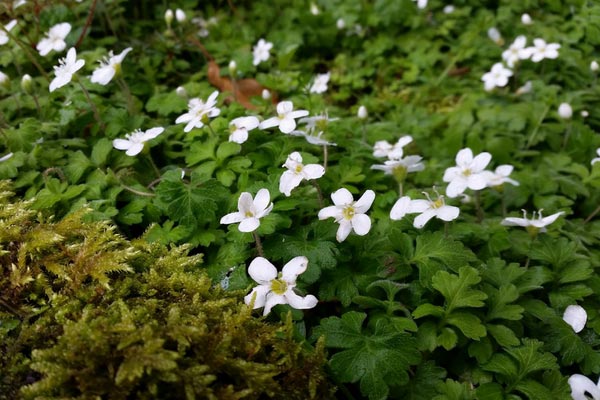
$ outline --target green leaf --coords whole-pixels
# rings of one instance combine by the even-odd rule
[[[465,307],[480,307],[484,306],[483,300],[487,299],[487,295],[481,291],[472,289],[469,287],[480,282],[481,278],[479,276],[478,271],[470,267],[461,267],[458,276],[444,271],[440,271],[435,274],[432,280],[432,286],[442,294],[446,300],[445,308],[447,313],[451,312],[455,309]]]
[[[95,166],[100,167],[104,165],[107,161],[108,156],[113,148],[112,142],[106,138],[100,138],[94,145],[92,151],[91,157],[91,161]]]
[[[454,330],[448,327],[441,328],[441,333],[437,336],[437,344],[445,348],[443,349],[450,350],[452,349],[457,345],[458,337]]]
[[[145,107],[147,111],[151,112],[155,112],[161,116],[169,116],[170,114],[183,112],[186,108],[187,104],[185,99],[177,95],[178,94],[174,91],[166,93],[158,93],[152,96],[147,102]]]
[[[516,348],[507,349],[506,352],[516,359],[519,365],[519,376],[524,376],[536,371],[545,370],[552,370],[558,368],[555,357],[550,353],[540,351],[544,343],[534,339],[523,339],[523,346]]]
[[[477,340],[482,337],[486,336],[486,328],[481,323],[480,319],[474,315],[466,312],[459,312],[455,311],[446,317],[446,322],[451,325],[458,327],[465,336],[469,338]]]
[[[498,290],[492,289],[486,290],[488,296],[489,309],[486,320],[491,321],[496,319],[519,320],[522,318],[522,314],[524,310],[520,305],[514,305],[508,304],[517,300],[519,296],[519,293],[515,285],[510,284],[501,286]]]
[[[486,327],[492,336],[501,346],[505,347],[516,346],[520,343],[519,340],[513,331],[509,328],[503,325],[499,325],[487,324]]]
[[[444,234],[437,232],[433,233],[426,233],[416,238],[416,246],[414,255],[411,260],[411,263],[415,263],[420,266],[429,264],[433,260],[437,261],[454,271],[457,272],[459,268],[467,265],[468,263],[476,260],[475,255],[468,249],[463,246],[462,243],[448,239]]]
[[[515,381],[518,376],[518,370],[517,366],[515,362],[512,358],[507,355],[503,353],[496,353],[492,357],[486,364],[482,365],[482,369],[486,371],[493,372],[501,375],[507,378],[511,381]]]
[[[233,155],[238,154],[241,150],[241,145],[237,143],[233,142],[222,142],[218,147],[216,151],[216,155],[217,159],[221,161]]]
[[[412,314],[415,319],[418,319],[427,316],[431,315],[432,316],[439,317],[443,316],[445,312],[443,307],[439,306],[432,305],[432,304],[427,303],[419,306],[414,310]]]

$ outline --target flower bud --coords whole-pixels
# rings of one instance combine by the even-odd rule
[[[580,114],[583,118],[587,118],[589,116],[589,112],[586,110],[582,110]]]
[[[590,63],[590,70],[593,72],[597,72],[600,68],[600,67],[597,61],[596,62],[595,60]]]
[[[310,5],[310,11],[312,15],[319,15],[320,11],[317,5],[313,2],[311,2]]]
[[[265,100],[269,100],[271,98],[271,94],[269,90],[265,89],[263,89],[262,94],[262,98]]]
[[[186,99],[188,98],[188,96],[187,92],[185,88],[181,86],[180,86],[176,88],[176,94],[180,97]]]
[[[236,60],[231,60],[228,65],[229,71],[230,76],[235,76],[237,69],[237,63],[234,61]]]
[[[529,14],[525,13],[521,15],[521,22],[525,25],[531,25],[533,22]]]
[[[340,18],[336,21],[336,25],[339,30],[344,29],[346,25],[344,20],[341,18]]]
[[[455,11],[455,7],[452,5],[447,5],[443,8],[443,12],[446,14],[450,14],[454,12]]]
[[[22,78],[21,83],[21,87],[25,93],[30,94],[34,93],[33,92],[33,87],[32,78],[29,74],[25,74]]]
[[[361,105],[358,110],[357,114],[358,118],[362,119],[366,119],[368,115],[368,114],[367,110],[365,106]]]
[[[9,88],[10,86],[10,81],[8,75],[0,71],[0,86],[5,86],[3,87]]]
[[[488,29],[487,34],[489,38],[497,44],[499,45],[503,45],[504,41],[500,33],[496,27],[492,27]]]
[[[187,20],[186,15],[184,11],[178,8],[175,12],[175,16],[178,22],[181,23],[183,23]]]
[[[170,28],[174,17],[173,11],[171,9],[167,9],[164,17],[167,27]]]
[[[558,113],[561,118],[565,119],[569,119],[572,117],[573,111],[571,106],[567,103],[561,103],[558,109]]]

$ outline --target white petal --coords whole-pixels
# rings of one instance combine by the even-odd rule
[[[504,219],[503,219],[501,223],[501,225],[508,226],[520,226],[525,227],[531,225],[529,220],[525,218],[508,217]]]
[[[164,130],[164,128],[162,127],[155,127],[145,131],[144,136],[143,136],[145,141],[155,138],[161,134]]]
[[[134,156],[138,154],[143,150],[144,146],[144,144],[142,143],[132,143],[128,150],[127,148],[126,155],[130,156]]]
[[[554,222],[560,215],[564,214],[564,212],[559,212],[552,215],[545,217],[540,220],[537,220],[540,222],[540,226],[536,225],[538,224],[533,223],[533,225],[539,227],[543,227],[548,225]],[[536,222],[538,221],[533,221]]]
[[[52,92],[57,89],[64,86],[70,82],[73,75],[69,74],[61,74],[61,75],[54,78],[51,82],[49,86],[49,91]]]
[[[245,129],[236,129],[235,131],[230,134],[229,139],[230,142],[234,142],[240,144],[244,143],[248,138],[248,131]]]
[[[312,179],[316,179],[320,178],[324,175],[325,171],[324,167],[318,164],[307,164],[309,165],[305,165],[302,172],[304,176],[307,180]]]
[[[259,227],[260,223],[259,219],[254,217],[250,217],[252,218],[246,218],[241,221],[238,227],[239,231],[247,233],[248,232],[252,232],[256,230]]]
[[[266,210],[269,205],[270,201],[270,194],[267,188],[261,188],[257,193],[254,199],[253,203],[257,213],[259,213],[265,210]]]
[[[264,257],[257,257],[253,259],[248,268],[248,273],[253,280],[262,285],[269,284],[271,280],[276,279],[277,277],[277,270],[275,266]]]
[[[256,293],[253,309],[264,307],[266,300],[266,296],[270,289],[270,285],[259,285],[252,290],[249,294],[244,297],[244,301],[246,305],[250,304],[253,297]]]
[[[572,327],[575,333],[579,333],[584,328],[587,321],[587,314],[584,308],[578,305],[569,305],[565,310],[563,316],[563,320]]]
[[[282,295],[278,295],[272,292],[269,292],[266,297],[266,299],[264,311],[263,315],[265,316],[269,314],[271,310],[275,305],[282,304],[287,304],[287,302],[284,296]]]
[[[238,200],[238,209],[240,213],[245,214],[248,212],[253,212],[253,200],[251,194],[248,192],[242,192]]]
[[[436,215],[436,211],[433,209],[428,209],[421,214],[416,217],[413,223],[414,227],[419,229],[423,228],[426,223],[432,218]]]
[[[340,221],[340,225],[337,231],[336,236],[336,240],[339,242],[343,242],[347,237],[352,230],[352,225],[350,221],[344,219]]]
[[[588,378],[582,375],[578,374],[574,374],[569,378],[568,382],[571,388],[571,395],[573,400],[586,400],[590,399],[585,395],[586,392],[590,394],[594,400],[600,399],[600,388],[592,381]]]
[[[115,149],[122,150],[127,150],[131,146],[131,142],[127,140],[123,139],[117,139],[113,140],[113,146]]]
[[[331,194],[331,197],[334,204],[338,206],[343,205],[347,205],[351,204],[354,200],[352,194],[345,188],[341,188]]]
[[[457,154],[455,159],[456,163],[458,166],[467,167],[470,165],[473,159],[473,154],[470,148],[465,148],[460,150]]]
[[[451,221],[457,218],[460,212],[460,210],[458,207],[445,205],[437,209],[437,218],[438,218],[444,221]]]
[[[112,66],[108,65],[109,66],[100,67],[94,70],[91,79],[90,79],[92,83],[97,83],[103,85],[107,85],[114,76],[116,72]]]
[[[390,218],[393,220],[399,220],[403,218],[409,211],[409,207],[411,203],[411,199],[407,196],[404,196],[399,199],[395,203],[390,212]]]
[[[287,114],[293,110],[293,103],[290,101],[282,101],[277,104],[276,109],[278,114],[283,115]]]
[[[301,182],[303,178],[302,176],[295,173],[291,171],[285,171],[282,175],[280,179],[279,187],[279,191],[289,197],[291,195],[291,191],[298,186]]]
[[[446,182],[450,182],[454,180],[458,176],[462,174],[462,169],[458,167],[450,167],[445,170],[443,177],[443,181]]]
[[[280,131],[287,134],[293,131],[296,127],[296,123],[294,119],[290,118],[284,118],[284,119],[280,121],[279,126]]]
[[[319,211],[318,216],[319,220],[321,220],[329,218],[333,218],[337,219],[342,216],[341,215],[341,211],[342,212],[339,207],[333,206],[329,206],[324,208]]]
[[[293,308],[298,309],[309,309],[313,308],[317,305],[318,301],[316,297],[312,295],[308,295],[304,297],[302,297],[293,292],[293,290],[288,290],[284,295],[288,304]]]
[[[409,206],[408,212],[406,213],[421,213],[432,207],[431,202],[427,200],[419,199],[415,200],[412,200]]]
[[[298,276],[307,270],[308,259],[304,256],[297,256],[292,259],[283,267],[282,272],[282,279],[290,285],[294,285]]]
[[[487,152],[483,152],[479,154],[472,160],[471,167],[470,167],[473,172],[476,173],[484,170],[491,160],[491,154]],[[505,85],[501,85],[499,86],[503,86]]]
[[[362,236],[366,235],[369,231],[371,227],[371,222],[370,217],[364,214],[355,214],[351,220],[352,226],[354,230],[357,235]]]
[[[466,181],[467,187],[473,190],[480,190],[486,187],[487,187],[488,179],[487,180],[488,175],[483,173],[475,173],[467,177]],[[454,196],[449,196],[452,197]]]
[[[238,223],[242,221],[245,217],[243,213],[239,212],[234,212],[226,215],[221,218],[220,223],[221,224],[227,224]]]
[[[281,120],[277,117],[273,117],[263,121],[259,124],[259,129],[263,130],[266,129],[273,127],[278,126]]]
[[[371,206],[375,198],[375,195],[374,191],[370,190],[366,190],[359,200],[358,199],[354,205],[354,207],[357,213],[365,213]]]
[[[453,179],[448,185],[446,189],[446,195],[451,198],[453,198],[461,194],[466,190],[467,186],[466,181],[463,179]]]
[[[297,111],[292,111],[288,113],[287,114],[287,118],[295,119],[307,116],[310,113],[306,110],[295,110]]]

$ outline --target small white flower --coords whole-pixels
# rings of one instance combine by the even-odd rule
[[[490,39],[496,43],[496,44],[501,45],[505,42],[504,41],[499,31],[496,27],[492,27],[488,29],[487,34],[489,38]]]
[[[235,75],[237,68],[237,64],[235,60],[231,60],[228,65],[229,72],[230,76],[235,76]]]
[[[296,128],[296,123],[295,119],[307,116],[309,112],[305,110],[293,110],[293,103],[290,101],[283,101],[278,103],[276,108],[277,110],[278,116],[267,119],[260,123],[259,128],[263,130],[266,129],[277,126],[282,133],[289,134]]]
[[[174,14],[172,10],[171,9],[167,9],[165,12],[164,18],[167,26],[170,27],[174,17]]]
[[[395,220],[402,219],[406,214],[415,213],[421,214],[414,219],[413,224],[414,228],[421,229],[431,218],[435,217],[444,221],[448,222],[457,218],[460,212],[458,207],[446,205],[443,196],[439,195],[436,201],[431,200],[428,194],[424,192],[427,200],[420,199],[412,200],[407,196],[401,197],[394,205],[390,213],[390,219]]]
[[[112,50],[109,53],[107,57],[100,61],[100,66],[94,70],[91,78],[91,82],[96,83],[103,85],[107,85],[112,79],[115,75],[119,75],[121,71],[121,66],[122,62],[125,57],[132,49],[131,47],[128,47],[119,54],[115,56]]]
[[[298,122],[305,125],[305,129],[307,134],[312,134],[325,132],[330,122],[337,121],[339,118],[329,118],[326,112],[325,113],[310,117],[304,117],[298,120]]]
[[[416,2],[417,2],[417,6],[419,9],[423,9],[427,6],[428,0],[412,0]]]
[[[569,305],[565,310],[563,315],[563,319],[566,323],[572,327],[575,333],[578,333],[583,330],[587,321],[587,314],[586,310],[582,307],[578,305]]]
[[[558,108],[558,113],[561,118],[565,119],[569,119],[572,117],[573,113],[572,107],[567,103],[561,103]]]
[[[22,88],[24,92],[29,94],[33,93],[32,77],[28,74],[24,74],[21,81],[21,88]]]
[[[538,216],[536,219],[536,213],[534,210],[533,214],[532,219],[528,219],[526,215],[527,214],[525,210],[523,210],[523,218],[509,217],[502,220],[501,224],[505,226],[520,226],[525,227],[530,234],[534,235],[538,232],[546,232],[546,226],[554,222],[560,215],[565,214],[562,211],[546,217],[543,217],[542,214],[543,209],[541,209],[537,212]]]
[[[318,179],[324,175],[325,171],[324,167],[318,164],[310,164],[306,165],[302,164],[303,160],[299,152],[292,152],[287,158],[283,166],[288,169],[281,176],[279,186],[279,191],[289,197],[291,195],[291,191],[298,186],[304,180]]]
[[[268,315],[274,306],[280,304],[289,304],[292,308],[299,309],[309,309],[315,307],[318,302],[317,298],[311,294],[303,297],[295,293],[294,289],[296,285],[297,277],[305,271],[309,260],[303,256],[298,256],[289,261],[278,274],[276,267],[263,257],[256,257],[250,264],[248,268],[248,273],[259,285],[252,290],[244,299],[246,305],[250,305],[253,300],[253,309],[264,307],[263,315]]]
[[[63,51],[66,47],[66,42],[64,40],[71,30],[71,25],[65,21],[64,23],[60,23],[51,27],[45,37],[37,44],[36,48],[39,52],[41,56],[45,56],[53,50],[59,52]]]
[[[257,117],[251,116],[247,116],[245,117],[239,117],[232,120],[229,125],[230,131],[229,141],[241,144],[245,142],[248,138],[248,131],[255,129],[259,126],[259,121]]]
[[[484,87],[486,91],[490,91],[497,87],[503,87],[507,85],[509,78],[514,74],[511,70],[504,67],[502,63],[495,63],[492,68],[491,71],[484,74],[481,79],[484,83]]]
[[[0,30],[0,45],[4,45],[9,42],[9,37],[5,31],[1,29]],[[17,24],[17,20],[12,20],[5,25],[4,24],[4,29],[7,31],[11,31],[16,25]]]
[[[454,12],[455,11],[455,7],[452,5],[447,5],[443,8],[443,12],[446,14],[450,14]]]
[[[508,67],[513,68],[515,64],[520,60],[525,60],[530,58],[532,50],[525,47],[527,39],[522,35],[517,37],[513,43],[509,47],[509,48],[502,53],[502,58],[506,63]]]
[[[532,90],[532,85],[531,81],[526,81],[526,83],[522,86],[517,89],[516,93],[517,95],[521,95],[526,93],[530,93]]]
[[[403,136],[393,145],[386,141],[385,140],[376,142],[373,148],[373,156],[378,157],[387,157],[392,160],[399,159],[403,157],[403,148],[407,145],[413,141],[412,136],[408,135]]]
[[[266,42],[262,37],[253,48],[253,65],[256,66],[262,62],[268,60],[270,56],[270,51],[274,45],[270,42]]]
[[[531,48],[531,60],[536,63],[541,61],[544,59],[555,59],[559,57],[558,49],[560,49],[561,45],[557,43],[546,43],[543,39],[537,38],[533,41],[535,46]]]
[[[363,120],[367,118],[368,114],[368,112],[365,106],[361,105],[358,110],[357,113],[358,118]]]
[[[185,22],[187,18],[185,12],[179,8],[175,10],[175,17],[178,22],[181,23]]]
[[[3,162],[9,159],[13,156],[13,153],[11,152],[1,157],[0,158],[0,162]]]
[[[176,94],[180,97],[187,100],[188,96],[187,92],[185,88],[181,86],[178,86],[176,89]]]
[[[337,146],[337,144],[326,140],[322,137],[323,133],[322,131],[316,134],[312,134],[308,132],[298,131],[292,131],[291,135],[304,137],[308,143],[315,145],[322,146]]]
[[[600,68],[600,66],[598,62],[594,60],[590,63],[590,70],[593,72],[595,72],[599,70]]]
[[[261,95],[261,96],[263,99],[264,100],[269,100],[271,97],[271,92],[267,89],[263,89]]]
[[[328,83],[330,79],[330,72],[328,72],[324,74],[318,74],[315,78],[309,90],[310,93],[318,93],[316,94],[324,93],[328,88]]]
[[[310,11],[312,15],[316,15],[315,16],[320,14],[320,11],[317,5],[313,2],[311,2],[310,5]]]
[[[164,127],[156,127],[143,131],[138,129],[131,133],[125,135],[125,139],[117,139],[113,140],[113,148],[120,150],[126,150],[126,155],[130,156],[134,156],[140,153],[143,149],[146,142],[157,137],[159,135],[164,131]]]
[[[67,53],[66,57],[59,59],[59,66],[54,66],[54,70],[55,78],[51,82],[49,87],[49,91],[52,92],[58,88],[66,85],[72,80],[72,76],[80,69],[84,66],[85,62],[82,58],[78,60],[75,48],[70,48]]]
[[[402,158],[385,161],[383,165],[380,164],[371,166],[371,169],[384,171],[385,175],[393,175],[399,183],[405,180],[407,174],[413,172],[421,171],[425,168],[421,161],[422,161],[422,157],[413,155]]]
[[[247,192],[242,192],[238,200],[238,211],[226,215],[221,218],[220,223],[225,224],[240,223],[238,229],[242,232],[253,232],[259,227],[260,223],[259,219],[269,214],[273,208],[273,204],[270,200],[270,195],[268,190],[264,188],[258,191],[254,199],[253,199],[251,194]]]
[[[334,218],[336,222],[340,224],[336,234],[337,241],[341,242],[345,240],[352,230],[358,235],[363,236],[367,234],[371,227],[371,219],[365,214],[371,206],[375,198],[375,194],[372,190],[368,190],[355,202],[351,193],[346,188],[342,188],[331,194],[334,205],[321,209],[318,214],[318,218],[321,220],[328,218]]]
[[[468,188],[474,190],[480,190],[485,188],[489,179],[490,171],[483,171],[491,160],[491,153],[483,152],[474,157],[470,148],[466,148],[459,151],[456,156],[456,167],[450,167],[446,169],[442,180],[449,183],[446,189],[446,193],[448,197],[453,198],[464,192]]]
[[[344,20],[341,18],[339,18],[336,22],[336,27],[340,30],[344,29],[346,25]]]
[[[524,13],[523,15],[522,13],[521,20],[522,24],[526,25],[530,25],[533,23],[532,19],[530,15],[526,13]]]
[[[216,99],[219,93],[218,91],[214,91],[208,98],[206,102],[198,98],[193,98],[188,101],[188,112],[183,114],[176,119],[175,124],[186,123],[184,130],[184,132],[188,132],[195,128],[200,128],[204,126],[204,124],[208,123],[209,119],[218,116],[220,113],[220,109],[216,107]]]
[[[501,186],[505,183],[509,183],[515,186],[519,186],[519,182],[516,181],[510,178],[509,177],[512,172],[514,167],[511,165],[501,165],[496,168],[494,172],[488,175],[488,187],[496,187]]]
[[[600,400],[600,380],[597,385],[588,378],[582,375],[578,374],[574,374],[569,378],[568,382],[571,388],[571,395],[573,400],[590,400],[586,393],[592,396],[592,400]]]
[[[598,162],[600,162],[600,149],[599,147],[596,151],[596,152],[599,157],[597,157],[593,159],[592,159],[591,163],[592,165]]]

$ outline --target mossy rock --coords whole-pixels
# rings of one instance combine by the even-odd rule
[[[85,222],[85,212],[73,214],[60,221],[47,221],[30,209],[28,202],[12,201],[8,182],[0,184],[0,366],[0,399],[256,399],[260,398],[319,399],[332,398],[334,389],[323,372],[326,359],[321,341],[314,349],[295,340],[291,316],[285,324],[272,324],[255,317],[241,299],[244,293],[223,291],[220,287],[214,287],[201,266],[202,255],[189,256],[186,246],[170,248],[141,239],[128,242],[107,222]]]

